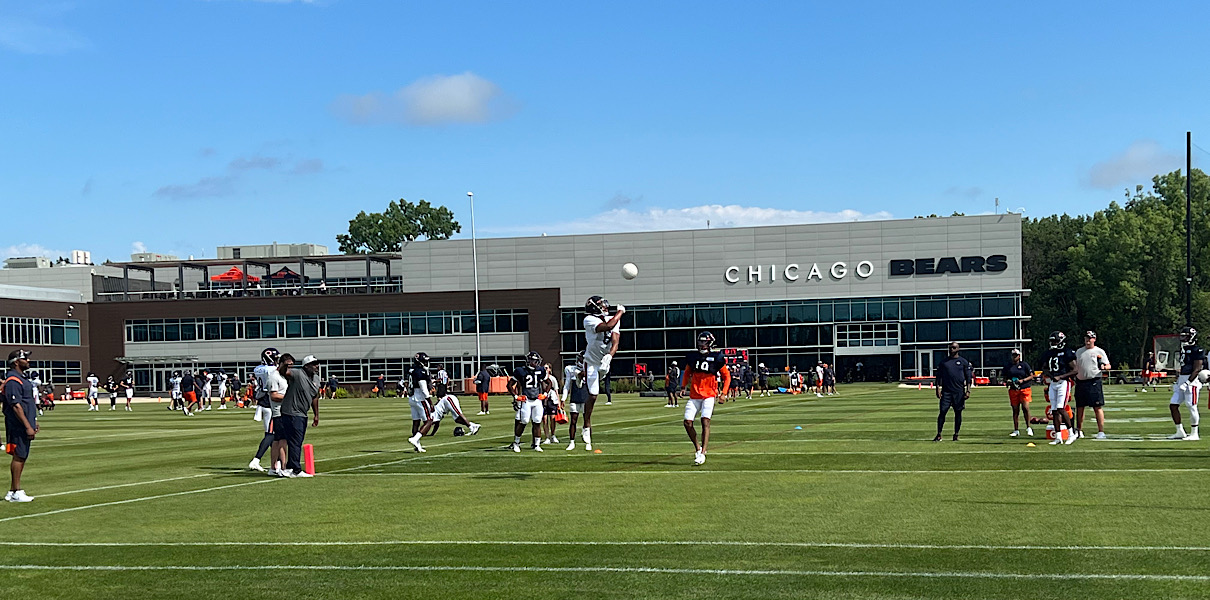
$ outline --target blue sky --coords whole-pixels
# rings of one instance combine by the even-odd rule
[[[126,260],[132,249],[213,257],[217,245],[288,242],[334,243],[358,210],[381,211],[391,199],[426,200],[451,207],[470,234],[466,191],[475,191],[478,230],[485,236],[526,235],[717,226],[990,212],[994,203],[1032,215],[1093,212],[1155,174],[1183,167],[1184,131],[1210,149],[1203,39],[1210,5],[1124,2],[1053,3],[1055,7],[967,2],[467,2],[186,0],[38,2],[0,0],[0,199],[31,220],[0,243],[3,256],[91,250],[95,260]],[[1195,149],[1195,166],[1210,155]]]

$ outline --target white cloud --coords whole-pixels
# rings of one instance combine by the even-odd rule
[[[1127,185],[1150,181],[1153,176],[1168,173],[1183,167],[1184,156],[1164,149],[1158,142],[1151,140],[1140,140],[1133,143],[1123,152],[1093,166],[1087,175],[1086,182],[1091,187],[1101,189],[1112,189],[1122,185]]]
[[[17,244],[5,247],[0,245],[0,259],[4,259],[16,257],[45,257],[53,259],[70,256],[69,252],[47,248],[38,244]]]
[[[204,177],[192,184],[162,186],[154,192],[155,196],[164,198],[179,199],[187,199],[205,197],[214,197],[230,195],[235,191],[234,185],[236,177],[228,175],[222,176]]]
[[[281,161],[277,157],[259,156],[251,157],[240,157],[233,160],[228,165],[231,170],[236,171],[241,171],[259,169],[271,170],[280,165]]]
[[[131,250],[131,254],[138,253],[143,253],[147,252],[146,247],[144,243],[140,241],[136,241],[132,243]]]
[[[304,159],[297,162],[289,172],[295,175],[305,175],[319,173],[325,169],[323,159],[311,158],[313,159]]]
[[[391,94],[373,92],[363,95],[341,95],[330,106],[336,115],[351,122],[361,124],[395,123],[416,126],[429,126],[460,123],[483,123],[504,118],[511,115],[515,108],[497,84],[468,71],[458,75],[437,75],[420,79]]]
[[[639,211],[620,208],[605,211],[583,219],[552,223],[540,226],[523,226],[507,228],[484,228],[484,232],[510,235],[546,233],[553,235],[694,229],[713,228],[740,227],[891,219],[890,212],[863,213],[854,210],[828,211],[806,211],[733,205],[703,205],[676,209],[652,208]]]

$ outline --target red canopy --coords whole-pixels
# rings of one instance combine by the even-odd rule
[[[244,279],[245,275],[243,271],[237,267],[231,267],[229,270],[221,274],[210,277],[210,280],[216,282],[230,282],[241,281]],[[260,281],[259,277],[252,275],[247,275],[247,281],[257,282]]]

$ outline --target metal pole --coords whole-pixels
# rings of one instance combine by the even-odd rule
[[[477,377],[482,368],[481,363],[481,358],[482,354],[481,343],[480,303],[479,292],[479,284],[477,262],[477,243],[475,231],[474,198],[473,192],[466,192],[470,202],[471,220],[472,248],[474,283],[474,303],[475,307],[474,311],[476,344],[476,357],[474,375]]]
[[[1191,310],[1192,302],[1192,272],[1191,249],[1191,214],[1192,210],[1191,191],[1192,168],[1191,163],[1191,132],[1187,132],[1187,155],[1185,175],[1186,215],[1185,221],[1186,237],[1186,289],[1185,322],[1186,326],[1192,326]]]

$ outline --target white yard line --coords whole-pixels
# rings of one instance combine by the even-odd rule
[[[280,480],[277,478],[258,479],[258,480],[192,490],[121,500],[60,509],[36,513],[0,518],[0,522],[4,522],[65,513],[102,507],[120,505],[144,501],[172,497],[195,494],[251,485],[267,483]]]
[[[998,474],[1033,473],[1058,473],[1070,475],[1114,473],[1180,473],[1209,472],[1210,468],[1138,468],[1116,469],[970,469],[924,470],[856,469],[737,469],[711,470],[694,468],[687,464],[685,470],[645,470],[641,469],[627,470],[514,470],[471,472],[388,472],[366,473],[333,472],[318,475],[325,477],[393,476],[402,477],[468,477],[526,475],[634,475],[667,474],[853,474],[934,474],[940,475],[993,473]]]
[[[865,571],[702,569],[637,567],[563,567],[440,565],[243,565],[217,566],[175,565],[46,565],[19,564],[15,565],[0,565],[0,569],[36,571],[183,571],[204,572],[227,571],[287,571],[293,573],[304,571],[419,572],[493,572],[508,573],[527,572],[550,573],[613,573],[691,575],[799,577],[940,578],[974,579],[1082,581],[1088,580],[1137,581],[1174,581],[1203,582],[1210,581],[1210,575],[1177,575],[1130,573],[1083,574],[1077,573],[1029,573],[962,571]]]
[[[610,541],[486,540],[353,540],[348,541],[273,541],[107,542],[44,542],[0,541],[0,546],[27,547],[257,547],[261,546],[310,547],[413,546],[469,545],[504,546],[602,546],[606,547],[681,546],[765,547],[867,549],[1030,551],[1121,551],[1128,552],[1161,551],[1209,552],[1210,546],[1126,546],[1104,545],[1017,545],[874,543],[848,542],[788,542],[657,540]]]
[[[152,480],[102,486],[50,493],[40,493],[37,497],[52,497],[87,492],[118,488],[153,484],[188,479],[213,476],[215,474],[209,473],[202,473],[192,475]]]

